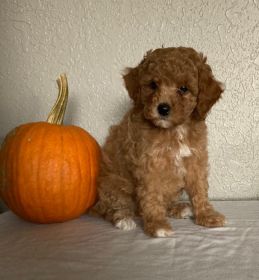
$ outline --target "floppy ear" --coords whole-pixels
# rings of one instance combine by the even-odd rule
[[[139,103],[140,95],[140,88],[138,80],[138,71],[137,67],[135,68],[126,68],[123,77],[125,86],[131,99],[134,101],[134,105],[135,104]]]
[[[124,71],[123,77],[125,86],[128,92],[130,97],[134,102],[135,106],[136,105],[140,103],[140,93],[139,76],[139,66],[142,66],[145,62],[150,54],[152,53],[152,49],[148,51],[147,51],[142,60],[137,67],[133,68],[126,68]]]
[[[221,95],[224,90],[223,84],[216,80],[213,75],[211,68],[206,62],[206,57],[203,57],[201,53],[202,63],[199,65],[198,70],[198,76],[199,74],[198,83],[199,90],[197,104],[195,109],[194,110],[193,114],[193,118],[197,120],[204,120],[206,117],[211,108],[218,100],[221,96]]]

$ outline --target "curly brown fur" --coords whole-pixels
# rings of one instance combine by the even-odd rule
[[[220,97],[223,90],[221,83],[215,80],[210,67],[206,62],[206,57],[191,48],[178,47],[180,48],[163,48],[148,52],[138,66],[134,68],[128,68],[123,78],[130,97],[134,102],[133,108],[127,113],[119,124],[111,127],[109,135],[103,148],[103,154],[98,188],[99,200],[93,210],[111,222],[117,227],[128,231],[136,226],[132,218],[137,214],[143,218],[145,231],[148,235],[160,237],[170,236],[173,232],[166,216],[182,217],[192,209],[196,223],[208,227],[224,226],[225,217],[214,210],[208,199],[208,185],[207,180],[208,172],[207,135],[205,119],[210,109]],[[184,189],[189,196],[192,205],[176,204]]]

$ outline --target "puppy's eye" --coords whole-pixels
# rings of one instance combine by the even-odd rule
[[[189,89],[185,86],[181,86],[178,90],[179,93],[183,95],[187,93],[188,93]]]
[[[157,90],[158,86],[158,85],[155,81],[151,81],[149,84],[149,87],[153,90]]]

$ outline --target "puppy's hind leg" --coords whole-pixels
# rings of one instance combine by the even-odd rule
[[[101,215],[107,220],[113,223],[115,227],[124,230],[128,230],[135,229],[136,225],[133,219],[134,215],[135,208],[134,203],[132,199],[132,192],[133,188],[130,182],[126,179],[118,175],[113,174],[109,174],[109,176],[100,177],[99,182],[98,191],[99,199],[95,206],[92,208],[91,213],[95,215]]]
[[[169,209],[168,214],[169,217],[173,217],[177,219],[185,219],[191,217],[193,217],[193,212],[191,204],[187,202],[181,202],[173,204],[171,208]]]

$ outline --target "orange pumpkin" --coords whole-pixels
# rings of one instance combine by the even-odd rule
[[[0,150],[0,195],[9,208],[20,217],[33,222],[44,223],[62,222],[79,216],[95,203],[96,199],[96,180],[99,168],[99,161],[100,151],[99,146],[93,137],[80,127],[62,125],[67,100],[68,92],[66,76],[62,74],[57,82],[59,86],[59,97],[50,114],[47,122],[38,122],[22,125],[16,128],[8,134]]]

